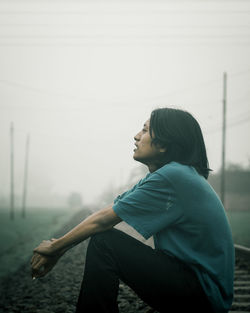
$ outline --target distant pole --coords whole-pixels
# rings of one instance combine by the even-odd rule
[[[29,135],[27,135],[26,143],[25,156],[24,173],[23,190],[22,207],[22,217],[25,218],[26,214],[26,205],[27,187],[28,169],[29,151]]]
[[[10,217],[13,221],[14,217],[14,126],[12,121],[10,128]]]
[[[224,72],[223,77],[223,108],[222,127],[222,157],[221,176],[221,200],[223,204],[224,206],[225,204],[225,166],[226,146],[226,114],[227,94],[227,74],[228,73]]]

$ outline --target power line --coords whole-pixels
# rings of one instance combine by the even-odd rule
[[[230,47],[232,46],[237,48],[244,47],[249,47],[250,42],[243,41],[225,42],[215,42],[211,41],[203,42],[181,42],[183,41],[154,42],[140,41],[142,42],[135,41],[133,42],[92,42],[78,43],[80,42],[72,43],[67,42],[33,43],[0,43],[0,47],[4,47],[9,48],[13,47],[28,48],[38,48],[42,47],[47,48],[72,48],[101,47],[147,47],[151,48],[158,47],[180,47],[178,46],[187,47],[205,47],[209,46],[226,47]]]
[[[79,101],[90,101],[95,102],[104,101],[100,99],[96,99],[89,97],[85,97],[85,98],[73,96],[69,94],[62,93],[51,90],[44,89],[28,85],[21,83],[8,80],[0,78],[0,84],[8,85],[14,87],[20,88],[25,90],[29,90],[40,94],[56,96],[57,97],[62,97]],[[157,99],[171,96],[185,92],[187,92],[201,87],[205,87],[220,82],[220,79],[214,79],[194,84],[194,85],[187,88],[184,88],[167,93],[158,96],[146,97],[146,99],[156,100]],[[245,69],[247,70],[243,70],[236,72],[234,72],[230,73],[230,77],[234,77],[247,74],[250,74],[250,69]],[[113,102],[116,104],[122,102],[118,100]],[[238,101],[242,99],[240,98],[233,101]],[[122,101],[123,105],[126,102]],[[111,102],[107,100],[109,103]]]
[[[110,105],[115,104],[116,106],[118,102],[122,105],[127,104],[123,101],[116,101],[104,100],[90,97],[86,97],[82,98],[83,97],[78,97],[68,94],[53,91],[39,88],[28,85],[23,84],[21,83],[0,79],[0,84],[3,84],[11,86],[20,88],[24,90],[28,90],[37,93],[41,94],[46,95],[65,98],[72,100],[72,99],[79,102],[84,102],[88,104],[90,103],[91,101],[93,106],[93,102],[99,103],[103,103],[107,102]],[[77,107],[72,107],[72,103],[69,105],[71,105],[70,109],[82,109],[81,105]],[[47,109],[51,109],[51,106],[44,106],[43,104],[43,108]]]
[[[64,3],[69,4],[67,3],[73,4],[71,3],[75,4],[82,3],[81,0],[75,0],[71,1],[63,0],[57,0],[59,1],[53,0],[55,1],[44,0],[43,2],[48,4],[49,3]],[[127,0],[126,2],[141,4],[142,2],[145,3],[152,3],[152,2],[152,0]],[[188,2],[189,4],[194,3],[200,2],[200,0],[188,0],[190,1],[182,0],[178,0],[178,3],[186,3]],[[115,0],[108,0],[104,2],[106,3],[111,4],[118,2]],[[166,1],[164,0],[155,0],[153,3],[166,3]],[[248,3],[248,0],[237,0],[237,3]],[[228,1],[226,0],[218,0],[215,2],[220,3],[228,3]],[[94,4],[103,4],[103,1],[99,0],[95,0]],[[93,4],[93,1],[87,0],[83,3]],[[12,0],[12,4],[14,2],[20,3],[20,0]],[[25,3],[29,2],[33,3],[35,1],[30,0],[26,0]],[[233,0],[231,0],[231,2],[236,2]],[[171,1],[174,2],[176,1]]]
[[[240,124],[244,124],[250,120],[250,116],[246,117],[245,117],[241,119],[236,122],[233,122],[229,124],[230,128],[231,128]]]
[[[151,35],[145,34],[147,35],[141,34],[142,35],[132,34],[124,35],[118,34],[120,35],[105,34],[73,35],[62,35],[57,35],[0,35],[0,39],[38,39],[36,40],[43,39],[94,39],[94,40],[99,38],[104,40],[109,39],[133,39],[137,40],[144,39],[151,39],[155,40],[172,38],[181,39],[185,38],[190,39],[212,39],[241,38],[245,38],[250,39],[250,35],[246,34],[242,35],[238,34],[232,35],[206,35],[196,34],[192,35],[186,34],[185,35],[181,34],[158,35]]]
[[[44,27],[59,26],[63,26],[67,27],[72,26],[81,26],[90,27],[95,26],[93,27],[109,28],[113,28],[114,26],[119,29],[119,28],[126,27],[127,29],[134,28],[146,28],[144,27],[156,28],[167,29],[165,28],[177,29],[184,28],[182,29],[191,28],[207,29],[208,28],[217,29],[240,28],[245,28],[249,29],[250,25],[231,25],[233,24],[227,25],[214,25],[216,24],[208,25],[173,25],[161,24],[161,25],[157,22],[159,24],[142,24],[144,23],[138,24],[122,24],[112,23],[108,24],[106,23],[102,24],[90,23],[0,23],[0,26],[7,27],[13,27],[18,26],[31,27],[29,26],[36,27]]]
[[[75,136],[77,135],[71,136],[63,136],[60,134],[47,133],[43,131],[35,129],[31,129],[33,130],[30,130],[34,136],[45,137],[50,137],[57,138],[57,140],[61,141],[65,144],[72,144],[78,142],[78,137]],[[231,129],[240,125],[242,125],[249,122],[250,118],[250,116],[249,116],[241,119],[236,122],[229,122],[227,126],[227,129]],[[222,130],[221,127],[216,127],[215,129],[208,131],[203,131],[204,135],[208,135],[216,133],[221,131]],[[21,133],[25,134],[26,132],[27,131],[21,128],[16,128],[15,131],[17,133]]]
[[[230,78],[233,77],[244,75],[250,73],[250,69],[247,69],[242,71],[231,73],[230,74]]]
[[[250,10],[194,10],[190,10],[186,9],[186,10],[175,9],[169,10],[171,9],[163,9],[159,10],[155,9],[135,9],[131,10],[127,9],[122,10],[118,10],[98,9],[96,8],[92,10],[91,9],[83,11],[84,10],[69,10],[65,11],[53,10],[49,11],[23,10],[10,10],[0,11],[0,15],[12,15],[21,14],[30,15],[28,14],[35,15],[33,14],[40,15],[85,15],[94,14],[98,13],[112,15],[121,15],[134,14],[138,15],[147,14],[154,15],[177,14],[203,14],[208,15],[213,14],[211,15],[218,14],[250,14]]]
[[[229,122],[227,125],[227,129],[237,127],[235,126],[241,125],[246,123],[250,120],[250,116],[246,116],[248,117],[245,117],[237,121],[233,122]],[[208,131],[204,131],[204,134],[208,135],[216,133],[221,131],[222,130],[221,127],[217,127]]]

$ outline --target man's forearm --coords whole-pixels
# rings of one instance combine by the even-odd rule
[[[106,208],[92,214],[66,234],[53,242],[52,244],[55,251],[55,253],[62,251],[66,251],[77,244],[85,240],[96,233],[104,231],[110,229],[121,221],[121,220],[112,209],[112,204]]]

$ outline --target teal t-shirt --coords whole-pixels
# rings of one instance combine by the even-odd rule
[[[193,167],[172,162],[151,173],[150,173],[130,190],[115,199],[113,209],[119,217],[133,227],[146,239],[153,236],[156,249],[160,249],[168,254],[176,257],[188,264],[195,272],[215,312],[228,312],[231,306],[233,298],[234,256],[234,248],[231,231],[223,206],[216,193],[204,177],[198,174]]]

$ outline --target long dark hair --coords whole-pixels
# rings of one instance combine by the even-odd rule
[[[152,111],[150,119],[150,135],[152,138],[152,144],[158,145],[167,150],[164,152],[160,161],[160,167],[173,161],[186,165],[193,166],[197,171],[200,174],[207,179],[210,171],[207,156],[205,144],[200,126],[196,119],[189,113],[180,109],[170,108],[159,108]]]

